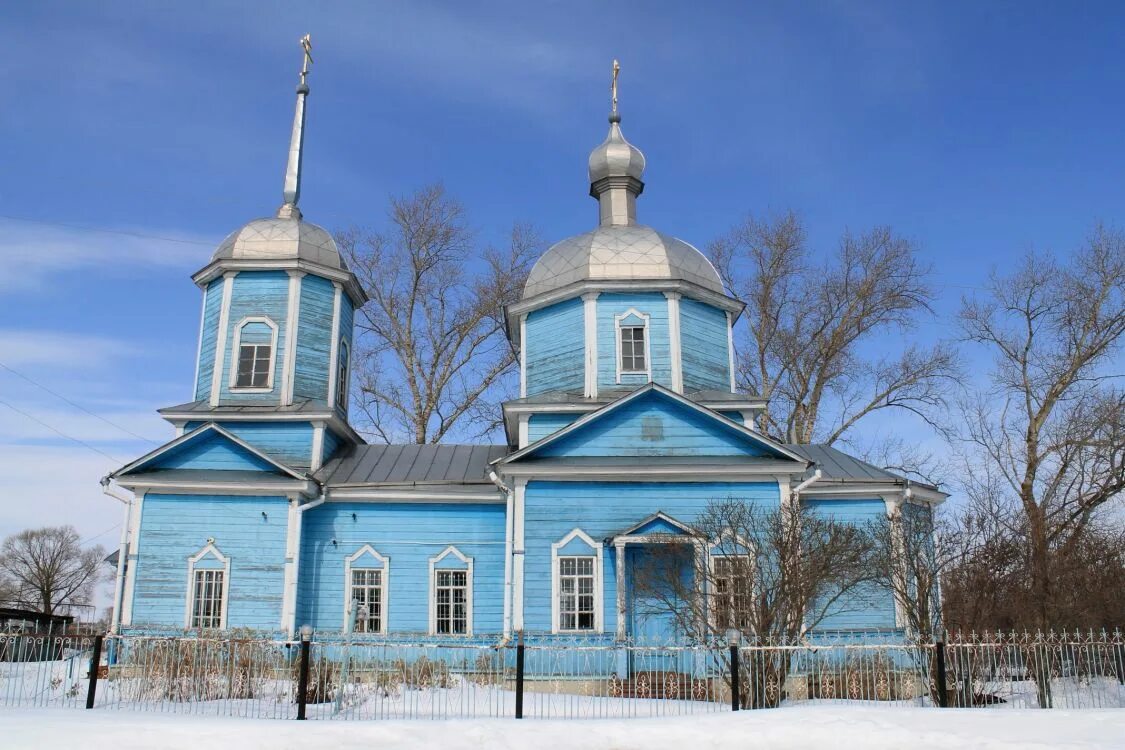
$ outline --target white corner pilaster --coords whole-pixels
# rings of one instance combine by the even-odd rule
[[[529,423],[531,415],[527,413],[520,413],[518,416],[518,448],[523,448],[529,444]]]
[[[589,292],[582,295],[584,318],[585,381],[584,394],[586,398],[595,398],[598,394],[598,351],[597,328],[597,306],[598,292]]]
[[[678,393],[683,393],[683,369],[681,344],[680,305],[681,293],[673,291],[665,291],[668,304],[668,322],[671,372],[671,389]]]
[[[313,424],[313,430],[310,461],[310,472],[316,472],[321,467],[323,459],[323,448],[325,432],[325,422],[316,420]]]
[[[127,554],[124,585],[120,603],[121,609],[119,621],[122,626],[132,625],[133,602],[139,558],[139,535],[145,490],[138,488],[134,490],[135,499],[130,507],[128,521],[128,538],[126,544]],[[190,596],[190,592],[185,592],[185,596]]]
[[[215,358],[212,376],[209,402],[210,406],[217,406],[219,403],[225,365],[231,302],[233,290],[233,282],[238,271],[228,271],[223,274],[223,289],[216,341]]]
[[[287,638],[292,639],[296,631],[296,601],[297,597],[301,530],[303,515],[299,510],[299,498],[290,496],[288,509],[283,598],[280,627],[287,633]]]
[[[625,587],[625,552],[626,546],[623,541],[616,541],[615,546],[615,562],[616,584],[615,588],[616,618],[616,639],[623,642],[626,638],[626,610]]]
[[[730,389],[732,393],[736,392],[735,355],[733,339],[733,330],[734,318],[732,312],[726,311],[727,327],[728,363],[728,367],[730,382]]]
[[[335,408],[336,401],[335,396],[339,354],[342,285],[334,280],[333,284],[334,290],[331,330],[331,339],[328,368],[328,375],[327,402],[329,408]]]
[[[527,480],[523,478],[516,478],[513,485],[513,590],[512,617],[514,630],[521,632],[524,628],[524,580],[525,538],[524,517],[525,497]]]
[[[293,403],[293,383],[295,375],[295,361],[299,315],[301,284],[301,278],[306,274],[299,270],[288,270],[289,281],[287,307],[285,349],[284,361],[281,376],[281,404],[287,406]]]
[[[520,382],[520,398],[526,397],[527,393],[527,359],[526,355],[527,341],[526,335],[527,323],[527,314],[522,314],[519,318],[519,331],[520,341],[519,348]]]

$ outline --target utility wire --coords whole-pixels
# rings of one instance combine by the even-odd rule
[[[10,215],[0,214],[0,219],[4,219],[46,226],[51,226],[110,234],[157,240],[176,243],[213,247],[215,243],[205,241],[176,238],[131,231],[110,229],[62,222],[31,219]]]
[[[66,439],[83,446],[116,463],[122,463],[122,460],[111,455],[86,442],[65,433],[27,412],[20,409],[12,404],[0,399],[0,404],[26,417]]]
[[[154,445],[160,442],[143,436],[142,436],[86,408],[9,366],[0,361],[0,368],[5,370],[56,397],[75,408],[97,419],[138,439]]]

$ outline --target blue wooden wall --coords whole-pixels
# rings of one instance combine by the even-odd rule
[[[301,286],[297,333],[297,345],[293,386],[294,400],[310,399],[323,402],[327,400],[333,313],[334,287],[330,281],[315,275],[306,275],[300,280]]]
[[[668,330],[668,301],[663,293],[602,293],[597,300],[598,372],[599,389],[627,386],[640,386],[649,381],[644,375],[623,375],[618,385],[616,377],[618,343],[615,322],[615,317],[632,309],[649,316],[648,328],[650,364],[652,380],[667,387],[671,387],[670,341]]]
[[[873,585],[865,585],[851,592],[831,607],[828,615],[819,626],[819,630],[867,630],[896,628],[894,595]],[[833,499],[819,499],[803,501],[805,505],[818,514],[840,521],[862,526],[886,518],[886,506],[883,500],[878,498],[860,499],[845,498]]]
[[[379,554],[390,558],[388,606],[388,626],[391,632],[420,633],[428,631],[429,581],[429,561],[451,544],[474,561],[473,602],[474,633],[497,633],[502,630],[505,523],[503,504],[337,503],[332,502],[306,512],[303,522],[298,603],[299,624],[307,623],[324,632],[340,632],[344,626],[344,583],[345,559],[369,543]]]
[[[307,467],[311,465],[312,440],[313,429],[311,423],[291,421],[267,422],[222,421],[216,420],[223,428],[256,448],[288,465],[296,467]],[[186,425],[188,431],[198,427],[201,423],[193,422]]]
[[[708,415],[701,413],[654,391],[639,397],[607,414],[603,415],[555,442],[545,446],[535,454],[543,457],[580,456],[728,456],[767,455],[765,450],[733,427]]]
[[[141,468],[178,469],[229,470],[277,472],[277,467],[216,432],[210,432],[193,438],[185,443],[164,453]]]
[[[727,318],[725,311],[684,296],[680,303],[682,365],[685,390],[717,389],[730,391],[730,381]]]
[[[285,366],[286,324],[288,301],[289,275],[283,271],[243,271],[234,277],[230,308],[228,316],[227,343],[228,350],[223,369],[220,394],[220,403],[277,403],[280,395],[281,373]],[[230,374],[235,342],[235,330],[242,318],[264,316],[269,318],[279,327],[274,360],[273,388],[268,392],[250,393],[230,390]]]
[[[322,447],[322,454],[321,459],[322,465],[335,455],[336,452],[343,440],[329,429],[325,429]]]
[[[196,400],[209,398],[213,375],[218,324],[222,300],[222,291],[224,281],[221,277],[210,282],[204,292],[203,316],[195,396]]]
[[[547,412],[530,415],[528,425],[528,437],[529,443],[534,442],[555,432],[572,423],[583,415],[578,413],[555,413]]]
[[[780,500],[777,482],[728,483],[558,482],[531,481],[525,491],[525,579],[524,612],[526,628],[533,631],[551,631],[551,545],[560,541],[577,526],[600,544],[609,536],[633,526],[659,510],[683,522],[691,523],[711,500],[738,498],[769,508],[776,508]],[[612,633],[616,627],[616,552],[610,547],[603,547],[603,608],[605,629]]]
[[[227,627],[278,630],[280,624],[283,590],[288,501],[284,498],[257,496],[231,497],[149,494],[143,500],[137,553],[132,623],[134,627],[151,626],[183,628],[187,595],[188,559],[206,546],[208,538],[214,538],[217,548],[230,559],[230,579]]]
[[[584,386],[584,318],[583,301],[579,298],[573,298],[529,313],[526,322],[526,336],[522,344],[526,351],[526,388],[528,396],[556,390],[582,390]]]

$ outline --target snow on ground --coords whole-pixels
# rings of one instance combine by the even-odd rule
[[[1125,749],[1125,711],[1118,709],[1094,710],[976,710],[917,708],[811,707],[654,719],[572,720],[524,720],[504,719],[429,721],[282,721],[62,709],[0,709],[0,745],[7,749],[77,747],[122,750],[159,748],[169,750],[280,750],[329,747],[335,750],[392,750],[398,748],[488,748],[520,750],[572,750],[576,748],[708,750],[766,747],[776,750],[859,748],[870,750],[957,750]]]

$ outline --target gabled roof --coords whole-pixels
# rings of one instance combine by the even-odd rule
[[[214,435],[231,443],[251,455],[272,470],[298,480],[304,481],[308,479],[307,475],[282,463],[214,423],[207,423],[161,446],[112,473],[108,476],[118,478],[137,473],[149,466],[162,456]],[[210,468],[205,471],[216,471]]]
[[[696,532],[688,525],[668,515],[662,511],[658,511],[627,528],[610,535],[606,541],[621,537],[657,534],[678,534],[695,536]],[[670,528],[674,531],[660,530]]]
[[[803,465],[808,463],[805,458],[764,434],[751,429],[654,382],[651,382],[626,396],[583,416],[568,426],[508,455],[492,461],[493,465],[505,465],[533,455],[614,412],[651,394],[665,398],[687,409],[695,412],[711,420],[723,429],[754,445],[762,448],[776,457],[796,461]]]

